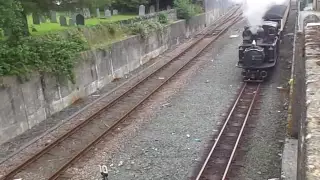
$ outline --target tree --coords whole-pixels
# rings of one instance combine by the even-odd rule
[[[23,13],[23,8],[20,2],[16,0],[1,0],[0,3],[0,28],[1,28],[9,33],[9,38],[11,42],[15,42],[20,38],[23,36],[29,35],[28,27],[27,23],[26,18]]]
[[[51,0],[19,0],[23,8],[23,10],[26,14],[33,13],[44,13],[49,12],[50,9],[55,9],[57,5],[56,3],[55,5],[55,1]]]
[[[118,9],[123,9],[129,11],[138,11],[139,4],[140,5],[145,5],[149,3],[149,0],[114,0],[112,4],[112,7],[114,7]]]

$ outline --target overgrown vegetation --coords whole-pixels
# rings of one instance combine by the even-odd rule
[[[162,24],[167,24],[168,22],[168,15],[165,13],[161,12],[160,14],[159,12],[158,21]]]
[[[28,31],[27,22],[23,12],[24,10],[20,2],[15,0],[7,0],[5,4],[1,4],[0,11],[0,28],[6,29],[10,31],[8,38],[0,41],[0,76],[16,75],[22,77],[26,76],[32,72],[37,71],[41,73],[51,73],[57,76],[66,77],[73,82],[75,82],[74,75],[73,76],[74,61],[79,52],[84,50],[87,48],[87,44],[84,38],[78,33],[69,33],[64,37],[57,34],[50,34],[43,36],[39,36],[35,37],[29,36]]]
[[[52,34],[44,36],[33,37],[31,36],[23,38],[18,41],[14,43],[9,43],[8,41],[4,41],[0,42],[0,76],[16,75],[20,77],[26,77],[31,73],[35,71],[42,73],[50,73],[54,75],[62,77],[66,77],[74,83],[75,81],[73,71],[74,65],[74,61],[79,52],[87,49],[85,41],[80,35],[75,33],[76,34],[68,34],[66,38],[57,34]]]
[[[174,0],[174,6],[177,11],[177,14],[178,18],[183,19],[190,20],[192,16],[194,16],[203,12],[203,9],[197,4],[193,4],[191,0]]]
[[[158,31],[163,31],[165,25],[169,23],[168,16],[166,13],[162,12],[158,14],[157,20],[149,20],[134,22],[129,25],[128,33],[136,35],[137,34],[138,34],[142,36],[142,38],[146,38],[151,32]]]
[[[139,34],[143,37],[141,38],[146,38],[151,32],[158,31],[162,31],[164,27],[165,26],[158,21],[152,20],[146,20],[148,21],[143,21],[134,23],[129,26],[129,32],[132,34]]]

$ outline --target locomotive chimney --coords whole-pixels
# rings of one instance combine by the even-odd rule
[[[256,46],[256,40],[253,40],[252,45],[255,46]]]

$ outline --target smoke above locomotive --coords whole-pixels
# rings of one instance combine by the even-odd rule
[[[286,0],[232,0],[233,2],[238,3],[242,3],[243,5],[243,14],[247,21],[248,21],[248,25],[250,26],[250,31],[251,29],[252,33],[257,33],[258,28],[257,27],[261,26],[263,23],[263,17],[268,10],[274,5],[279,5],[284,4],[288,1]]]

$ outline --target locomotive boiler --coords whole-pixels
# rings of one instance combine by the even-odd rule
[[[239,59],[237,67],[242,68],[242,74],[244,81],[257,82],[263,82],[267,78],[269,74],[271,69],[276,66],[279,56],[280,41],[287,17],[289,8],[289,5],[274,5],[265,13],[263,24],[258,26],[252,27],[245,27],[242,35],[243,39],[242,43],[239,47]]]

